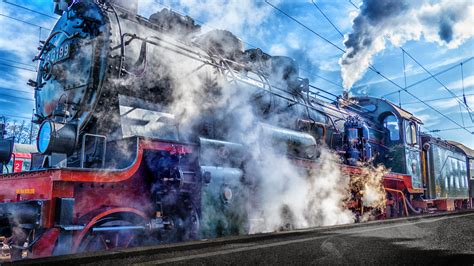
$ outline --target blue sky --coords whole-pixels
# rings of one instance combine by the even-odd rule
[[[301,76],[308,77],[312,84],[338,94],[342,93],[341,69],[338,63],[342,52],[261,1],[184,0],[180,1],[156,0],[144,0],[140,2],[140,14],[146,16],[166,6],[190,15],[205,24],[204,31],[214,28],[227,29],[235,33],[243,40],[247,48],[258,47],[269,53],[294,57],[299,62],[301,69]],[[14,119],[30,118],[34,105],[32,88],[26,85],[27,80],[35,77],[35,67],[31,60],[37,51],[38,41],[47,37],[49,29],[53,27],[55,20],[14,6],[3,1],[0,4],[0,24],[2,28],[0,39],[0,115],[7,115]],[[428,41],[422,36],[419,40],[409,41],[403,45],[404,49],[434,74],[452,67],[454,68],[436,77],[457,95],[462,95],[462,83],[460,62],[474,56],[474,39],[470,38],[457,48],[451,49],[438,43]],[[400,98],[403,107],[423,120],[427,129],[453,129],[436,133],[437,136],[462,142],[474,149],[474,136],[455,125],[402,91]],[[343,39],[310,1],[300,0],[293,1],[269,1],[338,46],[343,47]],[[464,109],[461,114],[459,105],[441,85],[431,79],[411,88],[410,92],[424,100],[441,112],[452,119],[474,131],[474,124]],[[382,73],[403,87],[404,83],[402,51],[388,42],[385,49],[373,57],[373,65]],[[347,0],[316,1],[319,6],[343,34],[351,32],[352,20],[360,11]],[[400,90],[373,72],[367,71],[360,80],[356,82],[351,90],[352,94],[366,94],[377,97]],[[468,103],[474,110],[474,59],[463,64],[464,78],[464,89]],[[430,76],[412,60],[406,56],[405,63],[407,86]],[[53,16],[53,0],[21,1],[14,0],[7,1]],[[398,104],[399,94],[395,93],[385,97]],[[359,0],[353,0],[357,7]],[[25,22],[20,22],[13,19],[19,19]]]

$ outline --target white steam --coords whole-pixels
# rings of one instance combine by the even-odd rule
[[[345,39],[346,52],[339,61],[344,88],[348,89],[352,87],[355,82],[361,78],[371,63],[374,55],[385,49],[387,38],[393,46],[400,46],[411,40],[419,40],[422,35],[427,42],[434,42],[452,48],[456,48],[474,35],[474,6],[471,0],[458,0],[454,1],[442,0],[435,2],[427,0],[364,0],[359,14],[353,21],[353,30]]]
[[[348,196],[349,177],[342,174],[339,167],[335,162],[336,156],[328,151],[323,149],[317,169],[313,169],[308,172],[300,170],[280,152],[274,150],[270,147],[266,147],[266,153],[258,165],[260,173],[263,177],[259,186],[258,195],[261,208],[254,211],[253,216],[264,218],[258,225],[252,224],[252,233],[264,231],[269,232],[278,230],[351,223],[354,222],[354,214],[343,205]],[[253,219],[259,223],[258,219]]]
[[[199,132],[195,127],[199,127],[207,117],[211,117],[211,130],[218,130],[217,139],[243,144],[246,149],[245,175],[252,188],[252,207],[248,210],[251,220],[261,220],[255,224],[250,221],[254,232],[273,231],[285,228],[299,228],[340,224],[354,222],[354,214],[346,208],[345,203],[350,196],[350,181],[348,176],[341,172],[339,157],[322,147],[320,156],[317,160],[318,165],[310,170],[306,167],[300,167],[287,157],[287,150],[268,141],[268,136],[262,135],[261,123],[273,123],[288,117],[296,117],[301,114],[286,114],[291,108],[271,112],[264,120],[256,110],[255,95],[260,89],[239,83],[226,81],[226,77],[212,65],[203,63],[179,53],[160,47],[149,46],[147,52],[151,55],[160,55],[147,63],[147,74],[143,77],[133,77],[131,83],[143,84],[143,87],[153,88],[159,78],[169,78],[171,87],[168,111],[174,115],[180,127],[180,133],[186,136]],[[244,27],[256,28],[261,23],[265,13],[260,5],[249,1],[240,2],[232,1],[227,2],[213,1],[183,1],[178,5],[189,8],[190,15],[199,16],[203,13],[216,15],[214,19],[224,23],[227,28],[239,33]],[[132,42],[127,48],[127,54],[139,54],[141,42]],[[234,47],[234,43],[224,34],[219,42],[225,47]],[[150,38],[155,32],[148,31],[135,33],[143,38]],[[283,84],[286,82],[272,79],[273,84]],[[167,92],[155,90],[157,97]],[[195,48],[197,52],[204,55],[208,52]],[[235,71],[234,75],[244,75]]]
[[[262,33],[260,26],[271,13],[272,10],[263,1],[243,0],[239,1],[231,0],[182,0],[178,1],[174,0],[144,0],[140,2],[140,9],[153,11],[158,8],[171,7],[175,10],[181,11],[194,18],[202,18],[205,22],[201,31],[206,32],[215,29],[225,29],[230,31],[238,36],[251,36],[254,38]],[[277,4],[279,1],[275,1]]]
[[[341,172],[338,157],[334,154],[322,147],[321,155],[318,161],[318,168],[309,171],[304,168],[296,166],[287,156],[287,151],[268,140],[268,136],[262,135],[261,119],[255,112],[251,97],[261,89],[240,84],[229,83],[210,66],[205,66],[196,71],[201,64],[170,52],[161,51],[161,60],[167,62],[168,74],[172,77],[174,88],[171,106],[172,112],[177,115],[180,122],[182,133],[186,130],[193,130],[192,125],[211,111],[213,117],[221,118],[230,117],[220,127],[227,127],[224,140],[233,141],[244,145],[249,156],[246,163],[246,177],[252,179],[252,184],[255,188],[255,193],[251,195],[253,207],[249,209],[251,232],[274,231],[286,228],[300,228],[350,223],[354,222],[354,216],[351,211],[346,208],[344,204],[349,197],[349,177]],[[264,120],[269,123],[279,120],[278,114],[274,114]]]

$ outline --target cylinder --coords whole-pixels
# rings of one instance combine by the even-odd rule
[[[284,128],[278,127],[263,123],[260,124],[262,134],[261,135],[262,140],[268,142],[266,143],[270,145],[275,148],[281,148],[285,149],[288,154],[293,156],[302,157],[307,159],[311,159],[315,157],[317,153],[317,143],[314,137],[310,134],[296,131]]]

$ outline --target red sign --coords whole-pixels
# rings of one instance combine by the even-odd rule
[[[14,165],[14,172],[21,172],[22,170],[23,161],[21,160],[15,160]]]

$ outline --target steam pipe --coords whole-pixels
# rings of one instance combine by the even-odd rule
[[[123,62],[125,57],[125,50],[124,39],[124,35],[122,35],[122,31],[120,21],[117,13],[113,5],[111,3],[110,6],[111,7],[116,19],[118,27],[120,38],[120,51],[121,55],[118,73],[118,78],[122,77],[121,76],[123,66]]]
[[[416,209],[411,205],[410,200],[409,202],[406,198],[406,203],[407,205],[413,213],[418,214],[420,214],[422,211],[423,210],[419,208],[418,210],[414,210]]]
[[[409,216],[408,213],[407,203],[406,198],[404,194],[401,190],[399,190],[388,188],[383,188],[387,191],[398,193],[400,193],[402,197],[403,200],[405,213],[407,217]]]
[[[168,41],[161,38],[157,36],[152,36],[145,38],[137,36],[136,34],[124,33],[123,37],[127,36],[144,41],[153,45],[160,46],[171,51],[191,58],[196,60],[218,68],[223,68],[223,66],[215,63],[210,62],[205,60],[215,61],[208,55],[201,54]],[[296,102],[295,100],[273,92],[269,89],[268,91],[274,95],[287,100],[291,102],[295,102],[305,107],[308,107],[314,111],[321,112],[321,111],[309,105],[304,103]],[[185,54],[181,51],[175,49],[175,48],[163,46],[162,44],[148,40],[152,38],[190,53],[196,55],[197,57]],[[336,112],[344,116],[344,113],[340,109],[321,103],[317,103],[318,105],[323,106]],[[237,62],[231,61],[233,60],[224,59],[224,61],[228,62],[242,66],[242,65]],[[254,85],[247,82],[239,78],[239,81],[250,85]],[[280,91],[286,92],[285,90],[272,86],[275,90],[276,89]],[[249,77],[251,81],[262,82],[260,81]],[[332,99],[322,96],[321,97],[331,100]],[[318,88],[311,85],[310,86],[314,88]]]
[[[143,226],[111,226],[107,227],[102,227],[92,228],[92,232],[111,231],[118,231],[135,230],[143,230],[147,229]]]

